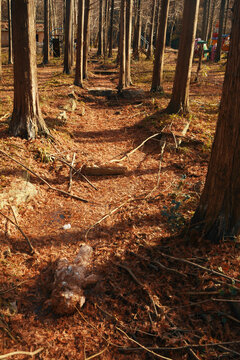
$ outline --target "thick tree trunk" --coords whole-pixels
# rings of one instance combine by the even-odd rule
[[[139,60],[139,54],[141,38],[142,17],[141,12],[141,0],[138,0],[137,7],[137,13],[136,15],[137,19],[135,25],[134,33],[133,52],[133,56],[135,60]]]
[[[126,79],[125,84],[126,86],[130,86],[132,84],[131,77],[131,48],[132,28],[132,13],[133,1],[131,0],[126,0]]]
[[[225,12],[226,0],[221,0],[220,10],[219,17],[219,29],[217,45],[215,56],[215,62],[219,62],[221,58],[222,40],[223,30],[224,18]]]
[[[149,45],[147,55],[147,59],[151,59],[153,54],[153,43],[154,27],[155,23],[156,5],[156,1],[158,0],[153,0],[152,5],[151,23],[150,26],[149,43]]]
[[[65,37],[64,58],[64,68],[63,72],[67,74],[70,74],[72,70],[72,54],[73,34],[73,0],[66,0],[66,4],[65,29]]]
[[[98,40],[98,49],[97,54],[98,56],[102,56],[103,54],[103,0],[99,0],[99,23]]]
[[[34,0],[18,0],[12,2],[13,37],[14,72],[14,107],[9,129],[12,136],[18,136],[29,139],[34,139],[39,133],[47,134],[48,130],[42,116],[39,105],[39,101],[37,79],[36,52],[36,35],[34,16],[34,9],[35,5]]]
[[[209,0],[204,0],[203,5],[202,23],[201,35],[201,39],[204,40],[206,40],[207,25],[208,19],[208,4]]]
[[[154,31],[155,35],[153,43],[156,48],[156,44],[158,36],[158,27],[159,23],[160,9],[160,0],[157,0],[155,15],[154,24]]]
[[[191,228],[197,229],[202,235],[214,241],[218,241],[226,237],[233,237],[238,235],[240,231],[240,179],[239,175],[240,163],[240,64],[239,47],[240,41],[240,2],[235,0],[231,40],[227,66],[225,76],[217,126],[205,186],[201,196],[199,205],[195,213],[191,222]]]
[[[109,0],[105,0],[104,15],[104,34],[103,43],[104,59],[107,57],[108,42],[108,38],[109,22]]]
[[[48,64],[49,60],[49,0],[44,0],[44,36],[43,53],[43,64]]]
[[[114,9],[114,0],[111,0],[111,7],[110,20],[109,37],[109,52],[108,57],[112,57],[113,43],[113,25]]]
[[[163,74],[164,53],[166,40],[166,35],[167,23],[169,7],[170,0],[162,0],[161,10],[160,14],[158,30],[158,36],[156,45],[155,56],[153,72],[151,90],[153,92],[158,91],[162,92],[163,90],[162,84]]]
[[[83,79],[87,79],[88,78],[87,67],[88,56],[89,46],[89,30],[90,12],[90,0],[85,0],[85,5],[84,24],[84,35],[83,54]]]
[[[194,39],[195,41],[197,23],[199,4],[199,0],[184,0],[183,22],[182,31],[179,48],[177,63],[171,100],[165,112],[172,113],[177,113],[181,111],[186,114],[189,110],[189,89],[193,55],[194,47]]]
[[[77,45],[76,64],[75,79],[74,84],[78,86],[83,87],[83,51],[84,31],[84,18],[85,0],[79,0],[78,5],[78,22],[77,41]]]
[[[11,0],[8,0],[8,32],[9,40],[8,57],[8,64],[13,64],[13,60],[12,47],[12,22],[11,5]]]
[[[126,3],[125,5],[126,0],[121,0],[120,20],[120,41],[119,45],[120,51],[119,53],[120,57],[120,64],[119,79],[118,90],[120,94],[125,86],[126,75],[126,13],[125,9],[126,7]]]

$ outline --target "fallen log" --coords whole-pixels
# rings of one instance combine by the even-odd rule
[[[122,175],[126,174],[127,170],[127,167],[120,164],[113,164],[87,165],[80,166],[79,164],[76,164],[75,168],[80,170],[81,173],[88,176],[107,176],[118,175]]]

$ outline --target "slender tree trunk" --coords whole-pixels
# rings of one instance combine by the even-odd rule
[[[34,139],[39,133],[48,134],[48,130],[42,116],[39,104],[37,77],[36,52],[36,32],[34,15],[35,4],[34,0],[18,0],[12,2],[13,39],[14,71],[14,106],[9,128],[10,134],[14,136],[18,136],[29,139]]]
[[[162,92],[163,90],[162,82],[163,78],[163,71],[164,55],[166,39],[167,20],[168,18],[169,6],[170,0],[162,0],[162,2],[159,21],[158,32],[158,37],[156,45],[155,56],[153,72],[151,90],[153,92],[158,91]]]
[[[64,58],[64,68],[63,72],[69,75],[72,71],[72,54],[73,34],[73,0],[66,0],[66,6],[65,27],[65,37]]]
[[[87,69],[88,54],[89,48],[89,30],[90,12],[90,0],[85,0],[85,6],[84,25],[84,35],[83,54],[83,79],[87,79],[88,78]]]
[[[209,23],[208,35],[207,38],[208,42],[210,42],[212,37],[213,29],[214,16],[215,12],[216,4],[217,0],[213,0],[212,5],[210,18]]]
[[[203,236],[215,242],[223,239],[226,237],[234,237],[240,234],[240,179],[239,175],[240,161],[240,78],[240,58],[239,54],[240,34],[240,1],[236,0],[234,5],[232,30],[229,54],[225,76],[217,126],[214,140],[212,148],[211,157],[204,189],[202,193],[198,207],[192,219],[190,228],[196,230]]]
[[[156,11],[155,13],[154,26],[155,39],[153,43],[154,43],[154,44],[156,48],[156,44],[158,36],[158,26],[159,22],[160,10],[160,0],[157,0]]]
[[[126,4],[126,0],[121,0],[120,22],[120,49],[120,64],[119,79],[118,90],[120,94],[125,86],[126,74],[125,76],[126,68],[126,53],[125,55],[126,49],[126,41],[125,43],[126,37],[126,10],[125,12]]]
[[[74,84],[78,86],[83,87],[83,52],[84,32],[84,16],[85,0],[79,0],[78,5],[78,22],[77,41],[77,45],[76,64],[75,79]]]
[[[227,0],[226,11],[225,19],[224,23],[223,34],[226,34],[227,24],[228,20],[228,16],[229,10],[228,12],[229,8],[229,0]]]
[[[152,10],[151,21],[150,28],[149,41],[149,45],[147,55],[147,59],[151,59],[153,54],[153,43],[154,27],[155,21],[154,23],[156,11],[156,1],[158,0],[153,0],[152,5]]]
[[[207,30],[208,14],[208,6],[209,0],[204,0],[203,5],[202,23],[201,36],[202,40],[206,40],[206,39],[207,33],[206,35]]]
[[[105,4],[104,19],[104,39],[103,44],[104,56],[104,60],[107,56],[108,42],[109,22],[109,0],[105,0]]]
[[[111,0],[111,7],[110,20],[109,37],[109,52],[108,57],[112,57],[113,43],[113,25],[114,9],[114,0]]]
[[[8,56],[8,64],[13,64],[12,46],[12,22],[11,5],[11,0],[8,0],[8,33],[9,39]]]
[[[103,54],[103,0],[99,0],[99,24],[98,41],[98,49],[97,54],[98,56],[102,56]]]
[[[49,60],[49,0],[44,0],[44,36],[43,53],[43,64],[48,64]]]
[[[132,28],[132,16],[133,0],[126,0],[126,79],[125,84],[126,86],[130,86],[132,84],[131,77],[131,48]]]
[[[199,4],[199,0],[184,0],[183,22],[182,33],[181,35],[178,56],[176,69],[173,88],[171,100],[165,112],[172,113],[177,113],[181,111],[185,113],[189,112],[189,89],[193,55],[196,32],[198,14]]]
[[[142,17],[141,14],[141,0],[138,0],[137,5],[137,15],[136,13],[137,19],[135,25],[134,36],[133,51],[133,55],[135,60],[139,60],[139,54],[141,38]]]
[[[221,0],[220,10],[219,17],[219,29],[217,45],[215,56],[215,62],[219,62],[221,58],[222,42],[223,29],[224,19],[225,12],[226,0]]]

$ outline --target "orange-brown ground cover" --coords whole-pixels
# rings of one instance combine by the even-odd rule
[[[31,142],[8,136],[7,113],[11,114],[13,99],[12,67],[4,64],[1,88],[0,129],[0,148],[42,177],[52,186],[68,191],[69,181],[69,168],[58,159],[64,159],[71,163],[74,154],[79,165],[101,163],[120,158],[150,136],[164,129],[165,136],[152,139],[120,163],[129,168],[125,176],[89,177],[96,190],[79,175],[73,175],[71,192],[89,201],[84,203],[51,190],[37,178],[9,159],[1,155],[0,178],[1,193],[5,193],[16,179],[25,178],[37,187],[37,196],[29,202],[18,207],[16,217],[18,224],[31,241],[37,252],[34,256],[28,255],[28,247],[20,232],[3,217],[0,218],[1,251],[0,256],[0,355],[19,350],[32,351],[42,348],[36,359],[150,359],[158,358],[179,359],[240,359],[239,326],[239,315],[232,311],[229,300],[236,299],[239,294],[239,283],[214,274],[190,264],[168,257],[164,254],[187,260],[239,280],[239,243],[228,239],[220,244],[212,244],[197,238],[189,244],[187,237],[176,235],[189,221],[197,205],[206,174],[217,115],[224,72],[223,65],[205,64],[198,84],[192,84],[190,93],[191,113],[190,117],[162,115],[158,112],[167,105],[171,92],[176,56],[175,52],[167,50],[165,72],[164,95],[149,94],[152,65],[150,60],[132,64],[134,87],[144,89],[144,96],[130,98],[95,96],[88,93],[88,88],[102,87],[116,89],[117,74],[103,75],[94,73],[94,69],[111,68],[116,65],[102,62],[89,64],[90,75],[83,90],[73,86],[73,76],[63,75],[61,61],[53,61],[47,66],[39,69],[39,89],[42,112],[54,138],[54,143],[43,137]],[[71,316],[59,317],[43,304],[49,297],[50,263],[59,257],[74,258],[82,242],[90,244],[94,248],[93,269],[101,278],[97,286],[86,294],[86,304]],[[73,105],[68,95],[73,91],[76,95],[76,110],[66,111],[67,121],[58,118],[64,107]],[[189,120],[190,126],[180,146],[176,148],[176,141]],[[13,214],[9,203],[1,211],[14,220]],[[15,359],[28,359],[28,355],[14,355]],[[71,224],[71,229],[63,230],[64,224]],[[110,215],[97,224],[106,214]]]

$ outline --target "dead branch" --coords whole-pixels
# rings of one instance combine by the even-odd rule
[[[119,175],[123,175],[126,173],[127,169],[127,168],[121,165],[101,164],[103,165],[91,165],[93,166],[83,165],[81,168],[80,173],[82,173],[89,176],[106,176]]]
[[[32,170],[28,168],[28,167],[12,157],[12,156],[9,155],[2,150],[0,148],[0,153],[1,153],[24,168],[32,174],[38,178],[44,183],[48,186],[48,188],[52,190],[63,194],[67,196],[69,196],[77,200],[87,203],[88,201],[88,200],[81,198],[76,195],[71,194],[60,189],[56,188],[52,186],[44,179]]]
[[[121,158],[119,159],[113,159],[109,162],[111,163],[118,162],[120,162],[124,160],[134,153],[135,152],[140,148],[148,141],[153,138],[161,134],[162,133],[156,133],[152,135],[146,139],[138,146],[137,147],[126,154]]]
[[[222,273],[215,271],[217,270],[210,269],[201,265],[195,263],[182,258],[178,258],[164,253],[160,252],[161,255],[168,258],[185,263],[189,265],[191,265],[200,269],[208,272],[217,276],[219,276],[227,279],[233,282],[235,282],[240,283],[240,280],[236,279]]]
[[[104,353],[107,349],[107,347],[102,350],[103,351],[98,352],[98,353],[86,358],[85,360],[90,360],[98,356],[99,356]]]
[[[5,119],[6,118],[11,114],[9,113],[7,113],[3,115],[0,119],[1,120]]]
[[[28,282],[30,280],[25,280],[16,285],[8,289],[0,291],[0,295],[2,295],[12,291],[20,286],[24,283]]]
[[[6,359],[13,356],[18,355],[23,355],[32,356],[30,357],[34,356],[39,353],[43,351],[44,349],[45,348],[40,348],[32,352],[22,351],[17,351],[2,355],[0,355],[0,359]]]
[[[125,335],[128,339],[136,344],[142,349],[161,359],[168,360],[172,360],[174,359],[170,358],[160,355],[156,353],[151,349],[146,347],[130,337],[129,337],[127,333],[120,328],[116,327],[116,329]]]
[[[17,224],[13,221],[7,216],[0,211],[0,215],[1,215],[15,226],[21,233],[25,239],[30,249],[30,253],[33,254],[35,253],[35,251],[30,241],[23,231],[18,224]]]
[[[71,190],[72,184],[73,168],[75,162],[76,154],[75,152],[73,155],[71,166],[69,173],[69,183],[68,192],[72,191]]]

